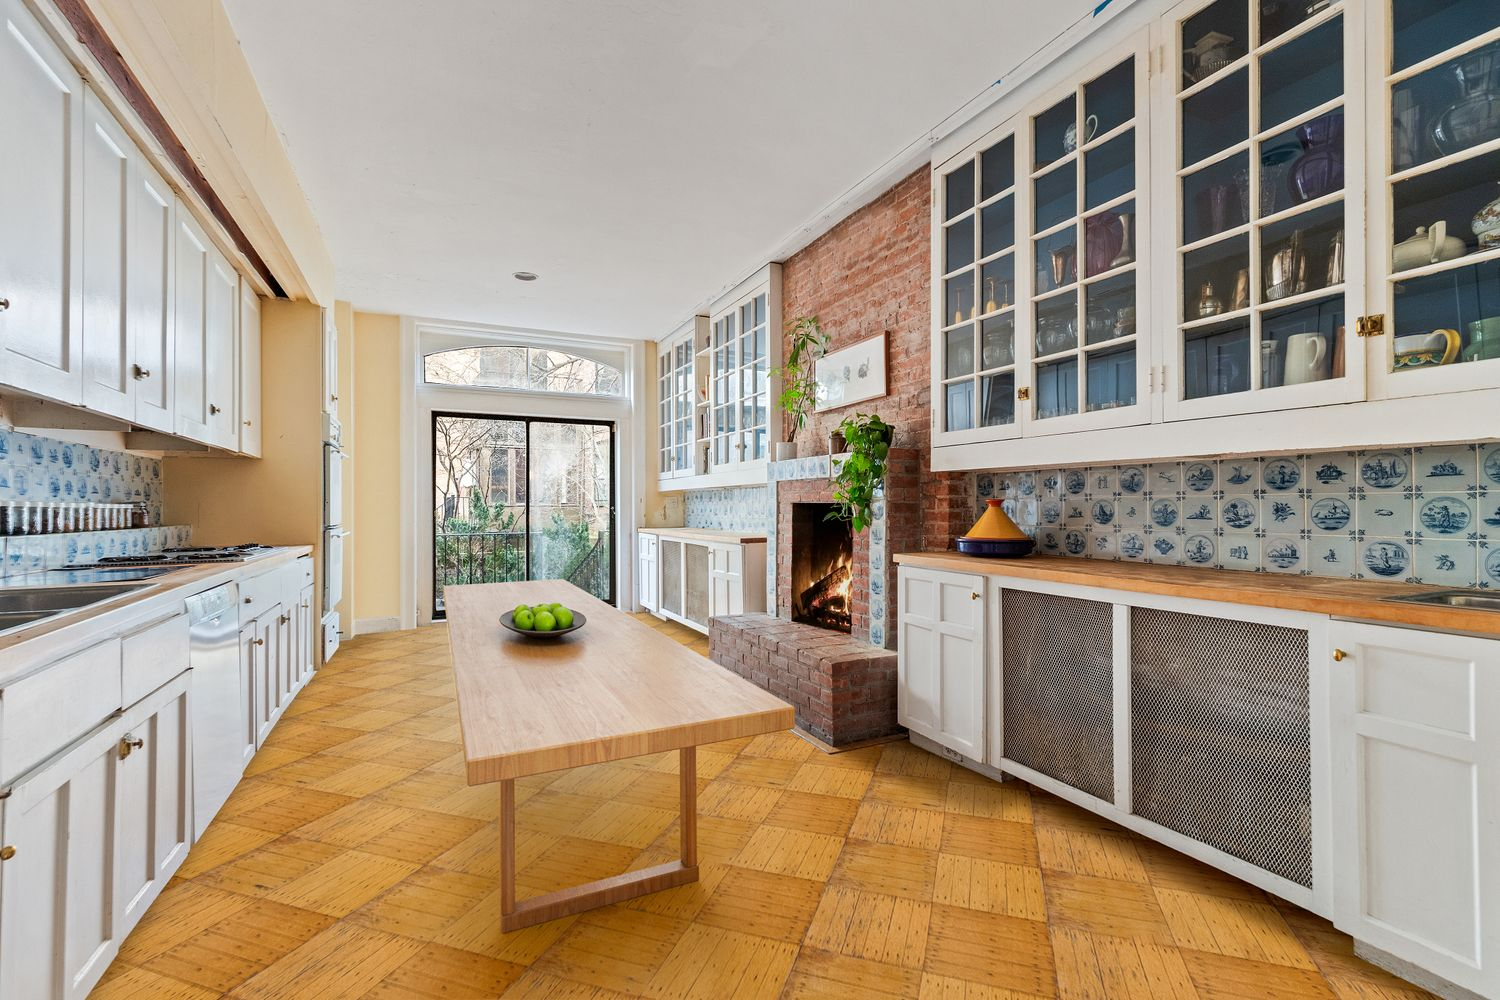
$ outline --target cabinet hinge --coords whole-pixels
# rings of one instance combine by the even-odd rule
[[[1384,335],[1384,314],[1372,314],[1359,317],[1356,323],[1356,332],[1359,337],[1375,337]]]

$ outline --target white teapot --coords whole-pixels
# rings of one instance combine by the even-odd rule
[[[1396,272],[1430,264],[1456,259],[1466,253],[1465,243],[1457,237],[1448,236],[1446,221],[1439,220],[1430,227],[1418,227],[1414,236],[1396,245],[1393,249],[1392,266]]]

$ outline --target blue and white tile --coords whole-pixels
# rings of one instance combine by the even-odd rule
[[[1119,493],[1118,472],[1115,466],[1091,467],[1088,471],[1088,481],[1087,492],[1093,497],[1111,497]]]
[[[1303,485],[1303,476],[1302,463],[1296,456],[1280,456],[1263,459],[1261,466],[1260,488],[1271,494],[1282,494],[1293,493]]]
[[[1089,554],[1087,530],[1084,526],[1067,527],[1061,534],[1061,542],[1062,550],[1065,555],[1077,557],[1085,557]]]
[[[1179,565],[1182,559],[1181,538],[1174,532],[1148,528],[1146,536],[1147,546],[1146,561],[1153,564]]]
[[[1411,483],[1411,449],[1365,450],[1359,453],[1359,484],[1369,489],[1385,492],[1399,489]]]
[[[1345,495],[1322,495],[1314,494],[1308,509],[1308,526],[1316,534],[1346,534],[1357,529],[1355,522],[1355,511],[1351,501]]]
[[[1129,525],[1121,528],[1117,545],[1120,557],[1125,560],[1132,561],[1143,561],[1147,558],[1149,538],[1143,528],[1137,525]]]
[[[1308,569],[1314,576],[1349,578],[1360,572],[1356,559],[1358,544],[1345,533],[1338,536],[1317,535],[1304,541]]]
[[[1260,460],[1255,458],[1234,458],[1221,460],[1219,464],[1218,489],[1228,493],[1249,493],[1260,486]]]
[[[1353,502],[1357,530],[1370,537],[1401,537],[1414,530],[1414,503],[1399,492],[1385,492],[1370,490]]]
[[[1118,514],[1116,500],[1110,495],[1096,496],[1090,500],[1088,504],[1090,527],[1109,528],[1116,523]]]
[[[1425,496],[1415,502],[1415,531],[1425,538],[1456,538],[1476,541],[1481,535],[1481,528],[1488,527],[1477,517],[1476,502],[1465,495],[1440,494]]]
[[[1061,470],[1060,475],[1060,488],[1065,495],[1074,497],[1082,495],[1086,491],[1088,479],[1086,468],[1070,468]]]
[[[1182,554],[1186,565],[1207,567],[1215,565],[1217,554],[1217,540],[1212,533],[1190,533],[1182,539]]]
[[[1090,522],[1089,503],[1080,496],[1070,496],[1063,499],[1062,504],[1063,510],[1062,523],[1067,525],[1082,526]]]
[[[1121,526],[1144,527],[1150,523],[1149,510],[1149,501],[1137,495],[1123,494],[1116,502],[1116,520]]]
[[[1284,535],[1268,535],[1263,541],[1262,545],[1264,569],[1269,573],[1300,574],[1306,569],[1307,546],[1299,537]]]
[[[1205,494],[1214,492],[1218,488],[1218,475],[1216,463],[1211,460],[1184,463],[1182,475],[1182,487],[1189,494]]]
[[[1037,523],[1044,525],[1056,525],[1061,523],[1063,519],[1064,502],[1054,497],[1049,497],[1041,500],[1037,508],[1038,514]]]
[[[1246,532],[1255,530],[1261,527],[1260,518],[1260,505],[1256,498],[1248,494],[1226,495],[1220,503],[1219,522],[1226,531]]]
[[[1181,521],[1181,507],[1174,494],[1154,494],[1148,505],[1148,521],[1154,530],[1160,531],[1174,528]]]
[[[1087,529],[1087,555],[1091,558],[1106,560],[1115,560],[1119,558],[1118,544],[1119,540],[1119,531],[1117,527],[1093,525]]]
[[[1183,489],[1182,464],[1175,462],[1151,463],[1147,468],[1147,488],[1152,496],[1172,496]]]
[[[1363,578],[1379,580],[1404,580],[1413,574],[1413,545],[1406,538],[1390,538],[1366,537],[1360,541],[1358,558],[1359,562],[1358,569]]]
[[[1222,568],[1249,571],[1257,570],[1261,565],[1261,540],[1252,533],[1225,533],[1216,539],[1218,563]]]
[[[1476,487],[1478,480],[1478,471],[1475,445],[1435,446],[1413,449],[1412,468],[1414,482],[1422,487],[1425,494],[1460,493]]]
[[[1036,538],[1037,550],[1051,554],[1059,554],[1062,549],[1062,539],[1065,528],[1057,527],[1044,527],[1038,529]]]
[[[1129,496],[1138,496],[1144,493],[1150,488],[1147,467],[1140,465],[1128,465],[1119,467],[1116,477],[1116,482],[1122,495]]]
[[[1359,466],[1357,454],[1352,452],[1327,452],[1308,456],[1304,464],[1305,477],[1304,486],[1315,494],[1331,493],[1344,494],[1351,487],[1359,483]]]
[[[1480,586],[1488,588],[1500,588],[1500,547],[1494,547],[1487,549],[1481,547],[1479,551],[1480,567]]]
[[[1212,532],[1218,525],[1217,501],[1210,495],[1189,492],[1180,502],[1179,506],[1182,524],[1190,532]]]
[[[995,478],[992,474],[986,473],[980,473],[975,478],[975,492],[980,499],[987,499],[995,495]]]
[[[1476,529],[1482,537],[1493,540],[1500,539],[1500,490],[1477,494],[1471,498],[1476,510]]]
[[[1410,576],[1419,583],[1449,587],[1474,587],[1477,582],[1479,550],[1475,544],[1465,540],[1424,538],[1414,549],[1415,563]]]
[[[1481,484],[1491,488],[1500,487],[1500,443],[1489,443],[1479,445],[1477,462],[1479,469],[1478,478]]]
[[[1267,494],[1261,500],[1261,513],[1264,525],[1268,532],[1277,534],[1299,532],[1306,526],[1307,516],[1307,501],[1293,492],[1280,492]]]

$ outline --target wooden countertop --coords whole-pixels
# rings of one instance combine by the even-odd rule
[[[475,784],[789,729],[795,724],[793,707],[657,631],[561,580],[448,586],[444,594],[469,784]],[[556,641],[530,640],[510,633],[499,624],[499,616],[519,604],[558,600],[588,616],[584,629]]]
[[[1019,559],[989,559],[948,552],[899,553],[893,557],[898,564],[958,572],[1049,581],[1124,591],[1292,610],[1401,625],[1500,636],[1500,613],[1389,601],[1384,598],[1453,588],[1382,582],[1140,564],[1055,556],[1034,555]]]
[[[642,527],[637,529],[639,533],[710,542],[737,544],[763,542],[767,540],[767,535],[744,532],[687,528],[654,528]]]

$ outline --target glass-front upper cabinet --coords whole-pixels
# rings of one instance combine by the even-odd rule
[[[697,317],[659,344],[656,369],[658,429],[657,433],[658,473],[661,479],[680,478],[706,472],[705,450],[698,445],[700,415],[707,410],[707,372],[705,356],[708,345],[707,317]]]
[[[1026,117],[1026,228],[1029,251],[1029,306],[1026,315],[1030,433],[1050,433],[1149,421],[1150,350],[1138,333],[1146,327],[1149,299],[1137,263],[1138,248],[1147,240],[1148,139],[1146,124],[1148,50],[1143,36],[1135,51],[1101,60],[1082,74],[1078,83],[1046,100]]]
[[[941,235],[934,255],[941,289],[935,299],[940,335],[934,361],[938,396],[935,415],[942,433],[950,440],[1006,438],[1016,434],[1016,143],[1013,134],[989,140],[980,152],[966,155],[943,179],[937,195],[941,217]]]
[[[722,301],[711,317],[707,348],[704,357],[707,367],[706,429],[708,472],[727,470],[767,460],[772,442],[780,430],[779,410],[773,409],[773,372],[779,363],[782,332],[780,314],[780,266],[772,263]]]
[[[1176,166],[1160,178],[1173,186],[1176,232],[1172,234],[1175,333],[1165,349],[1165,419],[1252,412],[1362,399],[1365,393],[1364,352],[1353,329],[1362,298],[1363,228],[1362,139],[1362,24],[1352,24],[1344,3],[1316,0],[1195,0],[1178,8],[1170,20],[1174,38],[1167,51],[1167,80],[1174,95]]]
[[[1492,0],[1371,0],[1371,31],[1388,31],[1378,64],[1379,92],[1371,112],[1372,133],[1382,138],[1369,150],[1382,182],[1372,197],[1371,241],[1372,275],[1379,275],[1371,310],[1385,317],[1371,374],[1373,395],[1401,396],[1493,386],[1500,382],[1500,4]]]

